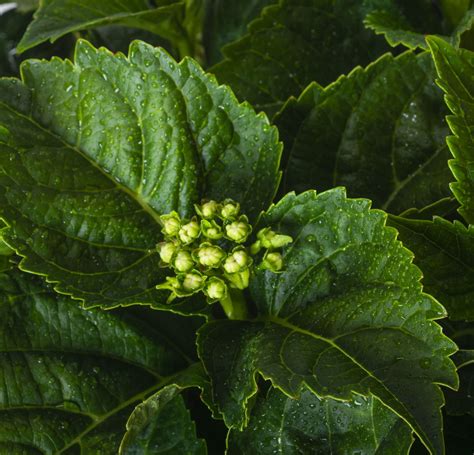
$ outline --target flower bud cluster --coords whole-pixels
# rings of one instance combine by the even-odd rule
[[[161,266],[173,269],[175,276],[167,277],[166,282],[159,284],[157,288],[172,291],[168,302],[177,297],[189,296],[198,292],[203,292],[210,303],[226,298],[230,288],[242,290],[248,287],[254,261],[253,257],[264,250],[263,258],[258,267],[277,272],[283,268],[283,260],[281,254],[275,250],[284,246],[292,241],[291,237],[275,233],[269,228],[264,228],[257,233],[257,241],[250,246],[245,245],[252,231],[248,218],[240,213],[240,204],[228,199],[220,203],[211,200],[195,206],[196,215],[187,220],[181,218],[176,212],[160,216],[164,241],[156,246],[161,259]]]

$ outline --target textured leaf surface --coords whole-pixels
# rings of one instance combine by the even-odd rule
[[[389,216],[389,224],[398,230],[403,244],[415,253],[414,262],[423,271],[423,283],[425,291],[436,297],[447,309],[449,318],[453,320],[465,320],[474,321],[474,227],[467,228],[461,223],[457,221],[452,223],[436,216],[432,221],[426,220],[407,219],[401,217]]]
[[[174,314],[163,313],[160,323],[149,324],[144,320],[123,312],[107,312],[82,309],[78,302],[51,292],[42,283],[40,278],[18,272],[0,275],[0,379],[2,386],[0,397],[0,444],[9,448],[6,453],[20,453],[24,454],[49,453],[94,453],[107,454],[116,453],[125,429],[125,424],[135,405],[168,381],[169,377],[187,367],[190,359],[164,334],[176,322]],[[174,325],[176,331],[184,332],[183,326]]]
[[[383,0],[372,0],[363,4],[358,0],[280,0],[278,4],[264,9],[260,17],[250,24],[248,35],[222,49],[226,60],[211,68],[220,82],[231,85],[238,96],[251,102],[257,109],[261,109],[270,114],[276,113],[289,96],[297,96],[312,81],[325,85],[335,80],[342,73],[348,73],[354,66],[367,64],[387,49],[383,40],[364,28],[363,20],[368,7],[379,3]],[[288,46],[299,51],[289,53]]]
[[[442,423],[439,409],[444,401],[438,383],[456,387],[457,381],[454,365],[447,357],[456,350],[455,344],[442,334],[440,326],[433,321],[445,315],[444,310],[432,297],[422,293],[419,269],[411,264],[412,256],[396,239],[396,230],[384,227],[385,218],[382,212],[369,211],[369,201],[346,199],[343,189],[336,189],[317,195],[313,192],[286,196],[263,217],[262,224],[295,238],[284,257],[286,271],[280,274],[262,271],[252,280],[252,296],[261,316],[255,321],[218,321],[207,323],[200,329],[198,337],[198,352],[212,381],[213,395],[229,426],[242,428],[248,418],[248,401],[257,391],[255,377],[257,372],[290,395],[296,396],[304,383],[320,396],[348,399],[353,391],[364,395],[372,393],[407,421],[433,453],[443,453]]]
[[[450,163],[450,167],[457,182],[451,184],[452,191],[461,204],[460,212],[468,223],[474,223],[474,144],[472,137],[472,129],[474,125],[474,80],[472,76],[474,69],[474,53],[463,49],[457,50],[439,38],[431,37],[429,43],[439,77],[439,84],[446,94],[446,102],[453,115],[447,119],[454,136],[449,137],[447,141],[454,158]]]
[[[313,189],[324,190],[340,185],[346,186],[350,196],[367,197],[373,200],[376,206],[397,213],[412,207],[423,207],[450,194],[448,184],[451,178],[446,162],[449,156],[445,141],[448,130],[444,117],[446,111],[440,90],[434,84],[434,71],[428,52],[420,55],[407,52],[396,58],[387,54],[365,69],[358,68],[325,89],[313,84],[308,87],[298,100],[290,99],[275,120],[285,145],[286,167],[284,182],[284,191]]]
[[[253,408],[248,426],[243,431],[231,430],[228,443],[228,454],[233,455],[258,453],[263,455],[279,453],[291,455],[295,454],[338,454],[359,452],[369,455],[400,455],[407,454],[413,441],[410,429],[406,424],[377,400],[372,398],[357,397],[347,403],[329,399],[320,399],[308,390],[302,392],[299,400],[292,399],[272,387],[265,396],[259,395]]]
[[[173,0],[159,0],[157,8],[150,9],[148,0],[129,0],[125,2],[118,0],[97,1],[91,0],[43,0],[24,36],[18,46],[19,53],[48,40],[53,41],[70,32],[111,24],[117,24],[144,29],[164,36],[168,38],[179,37],[176,21],[179,14],[183,12],[184,2]]]
[[[266,6],[277,2],[279,0],[242,0],[229,2],[228,0],[209,0],[206,5],[206,13],[205,26],[203,31],[206,50],[207,59],[210,64],[216,63],[222,58],[221,49],[224,45],[241,38],[245,34],[248,24],[259,15],[262,9]]]
[[[263,115],[257,116],[248,105],[238,105],[229,89],[219,86],[190,59],[177,64],[163,51],[139,42],[133,44],[128,58],[92,48],[87,42],[78,42],[75,64],[54,58],[51,62],[28,61],[23,67],[23,82],[7,79],[0,81],[0,161],[6,175],[0,176],[2,215],[11,227],[7,242],[25,256],[22,267],[48,276],[49,280],[60,283],[57,289],[85,300],[88,305],[115,306],[121,304],[146,303],[159,307],[166,300],[167,292],[156,290],[154,286],[165,279],[154,247],[161,237],[158,215],[176,209],[183,215],[189,215],[193,205],[203,197],[221,200],[229,196],[241,203],[243,211],[253,218],[271,202],[279,180],[278,168],[280,151],[276,130]],[[207,304],[198,301],[175,305],[178,311],[197,311]]]

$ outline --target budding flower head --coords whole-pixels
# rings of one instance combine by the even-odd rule
[[[177,249],[177,245],[173,242],[161,242],[156,247],[161,259],[163,263],[168,264],[170,263]]]
[[[260,266],[261,268],[269,270],[275,273],[281,271],[283,267],[283,259],[281,254],[276,252],[271,252],[267,254],[266,254]]]
[[[223,204],[221,210],[220,214],[223,219],[226,220],[230,220],[234,219],[238,216],[240,209],[240,204],[230,199],[226,199]]]
[[[212,277],[207,280],[204,290],[205,295],[207,296],[210,302],[211,302],[225,298],[227,294],[227,286],[223,280],[216,277]]]
[[[174,211],[169,214],[160,216],[160,219],[163,225],[162,232],[167,236],[176,236],[181,228],[181,221],[178,213]]]
[[[292,237],[286,235],[278,234],[269,228],[264,228],[257,233],[257,237],[260,242],[261,246],[268,249],[273,249],[280,248],[287,245],[293,241]]]
[[[205,267],[214,268],[219,267],[222,261],[226,256],[226,254],[219,246],[213,245],[210,243],[202,243],[199,248],[194,253],[196,259],[199,264]]]
[[[223,234],[222,229],[214,220],[210,221],[206,220],[201,220],[201,229],[203,236],[209,239],[213,240],[217,240],[223,237]]]
[[[250,225],[246,216],[241,216],[238,221],[234,221],[229,224],[225,226],[226,233],[226,237],[231,240],[237,243],[242,243],[246,241],[252,230]]]
[[[200,233],[200,224],[194,219],[189,222],[183,225],[179,230],[178,235],[180,239],[185,245],[191,243],[199,237]]]
[[[188,251],[181,250],[177,252],[177,253],[173,261],[173,266],[177,272],[187,272],[194,268],[195,264],[191,255]]]
[[[221,205],[215,201],[211,200],[209,201],[203,202],[201,206],[195,205],[196,212],[203,218],[206,219],[211,219],[215,217],[219,212]]]

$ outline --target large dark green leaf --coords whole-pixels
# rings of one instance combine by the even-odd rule
[[[284,182],[284,193],[291,190],[302,191],[313,188],[323,190],[339,185],[347,186],[350,196],[371,198],[376,206],[397,213],[412,207],[423,207],[450,194],[448,185],[451,175],[446,163],[449,156],[445,141],[448,129],[444,119],[446,112],[441,93],[434,83],[434,70],[428,53],[417,55],[407,52],[396,58],[387,54],[365,69],[359,68],[324,89],[314,84],[310,85],[298,100],[290,99],[275,120],[285,145],[286,167]]]
[[[190,361],[161,328],[173,326],[184,337],[184,327],[177,325],[174,314],[163,313],[160,322],[149,327],[145,321],[124,312],[107,312],[82,309],[79,303],[64,296],[57,295],[45,286],[40,278],[18,272],[0,275],[0,379],[2,386],[0,397],[0,445],[2,453],[34,454],[41,453],[91,453],[109,454],[116,453],[125,429],[126,422],[135,405],[170,381],[175,374],[188,366]],[[193,331],[186,336],[195,336]]]
[[[312,80],[325,85],[337,79],[341,73],[348,73],[354,66],[367,64],[388,48],[380,37],[376,36],[364,27],[363,20],[368,9],[384,0],[374,0],[363,2],[356,0],[280,0],[277,4],[264,9],[260,17],[250,24],[248,34],[241,39],[225,47],[222,52],[227,59],[212,68],[220,82],[230,84],[240,98],[248,100],[257,108],[273,115],[290,96],[297,96]]]
[[[4,239],[25,257],[21,267],[33,272],[47,275],[49,280],[59,283],[57,289],[85,300],[86,304],[110,307],[122,304],[145,303],[159,307],[165,302],[168,292],[155,290],[155,285],[164,280],[165,269],[160,269],[155,246],[161,237],[158,215],[175,210],[188,216],[202,196],[220,200],[229,197],[239,201],[252,220],[271,202],[279,180],[278,166],[281,150],[276,130],[263,115],[257,116],[249,105],[239,105],[229,88],[220,87],[189,58],[178,64],[163,51],[135,41],[127,58],[120,54],[114,56],[103,49],[97,50],[82,40],[77,46],[75,64],[54,58],[51,62],[29,61],[23,65],[23,81],[8,79],[0,80],[0,163],[5,173],[0,179],[2,215],[11,227]],[[205,302],[177,303],[174,308],[180,311],[199,311]]]
[[[342,402],[330,399],[320,399],[308,390],[303,391],[297,401],[271,387],[266,396],[259,395],[253,408],[248,426],[243,431],[231,430],[228,442],[228,455],[249,455],[257,453],[263,455],[279,453],[287,455],[312,454],[333,454],[362,453],[368,455],[407,455],[413,440],[410,430],[406,424],[377,400],[359,396],[348,402]]]
[[[425,290],[437,298],[446,307],[450,319],[474,321],[474,230],[472,226],[468,228],[458,221],[452,223],[436,216],[432,221],[426,220],[409,219],[393,216],[389,216],[389,224],[397,229],[405,246],[415,253],[414,262],[423,272],[423,282]]]
[[[447,119],[454,136],[448,137],[448,144],[454,157],[450,162],[450,167],[457,181],[451,185],[452,191],[461,204],[460,212],[467,222],[474,223],[474,142],[472,138],[472,129],[474,125],[474,80],[472,76],[474,69],[474,53],[463,49],[456,50],[442,39],[431,37],[429,43],[439,77],[439,84],[446,94],[446,102],[453,114]]]
[[[222,0],[208,0],[206,6],[206,13],[205,26],[203,30],[207,61],[211,64],[217,63],[222,58],[221,49],[224,45],[241,38],[245,34],[248,24],[259,15],[262,9],[269,4],[275,3],[279,0],[240,0],[236,1]]]
[[[144,29],[161,35],[168,38],[177,40],[181,39],[178,21],[179,14],[183,14],[184,2],[176,0],[158,0],[158,7],[151,9],[147,0],[129,0],[125,2],[118,0],[97,1],[91,0],[43,0],[24,36],[18,46],[18,50],[22,52],[28,49],[48,40],[53,41],[70,32],[111,24],[117,24]]]
[[[262,223],[294,238],[284,256],[285,270],[281,275],[262,270],[252,279],[251,292],[260,316],[254,321],[214,321],[206,324],[199,330],[198,351],[211,378],[214,399],[229,426],[240,429],[247,423],[249,399],[257,392],[255,375],[259,373],[279,388],[292,396],[297,396],[303,383],[321,397],[349,399],[353,392],[374,395],[410,424],[426,446],[435,454],[443,453],[442,422],[440,408],[444,402],[439,383],[456,388],[457,380],[454,364],[448,357],[456,348],[453,342],[442,334],[440,326],[433,321],[446,315],[443,307],[430,296],[422,292],[420,270],[411,263],[412,255],[396,238],[396,230],[384,226],[386,216],[382,212],[369,210],[370,201],[346,199],[343,189],[334,189],[318,195],[314,192],[307,192],[297,196],[289,194],[263,216]]]

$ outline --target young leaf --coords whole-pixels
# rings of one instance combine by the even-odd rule
[[[118,24],[130,27],[134,27],[150,31],[168,38],[175,39],[181,38],[176,18],[183,13],[184,2],[176,0],[160,0],[156,8],[150,9],[148,0],[137,0],[125,2],[117,0],[98,1],[90,0],[83,0],[79,3],[75,0],[43,0],[35,14],[34,19],[26,31],[17,48],[19,53],[48,40],[53,41],[70,32],[112,24]]]
[[[452,223],[436,216],[432,221],[411,219],[394,216],[389,216],[388,223],[399,231],[400,238],[405,246],[415,253],[414,262],[423,271],[423,283],[425,291],[436,297],[446,307],[450,319],[474,321],[474,307],[473,303],[474,295],[474,227],[467,228],[461,223],[457,221]]]
[[[454,365],[448,356],[456,350],[454,343],[442,334],[440,326],[433,321],[445,315],[443,307],[430,296],[422,292],[420,270],[411,263],[413,255],[396,240],[396,230],[384,226],[386,217],[382,212],[369,210],[369,201],[346,199],[343,189],[334,189],[318,195],[312,191],[297,196],[289,194],[263,216],[262,224],[295,239],[284,255],[285,270],[281,275],[261,270],[251,282],[251,292],[260,316],[254,321],[213,321],[204,325],[198,333],[198,352],[211,379],[213,396],[228,426],[240,429],[247,423],[249,399],[257,392],[255,377],[257,372],[291,396],[298,396],[303,383],[320,396],[349,400],[353,392],[364,395],[372,394],[406,421],[435,455],[443,453],[442,420],[440,410],[444,400],[439,383],[456,389],[458,382]]]
[[[366,13],[367,6],[358,0],[280,0],[278,4],[265,8],[258,19],[250,24],[248,34],[241,39],[225,47],[222,51],[226,59],[212,68],[220,82],[231,85],[239,97],[249,101],[257,108],[265,111],[270,114],[276,113],[289,96],[297,96],[312,80],[325,85],[335,80],[342,73],[348,73],[355,65],[365,65],[388,49],[383,40],[364,28],[363,19]],[[368,3],[376,4],[381,0],[374,0]],[[297,53],[290,50],[297,49]]]
[[[292,455],[311,453],[360,453],[376,455],[403,455],[408,453],[413,441],[411,431],[405,423],[376,399],[358,396],[347,402],[342,402],[331,399],[320,399],[308,390],[303,390],[298,400],[293,399],[274,388],[270,388],[266,396],[259,395],[253,408],[248,426],[243,431],[231,430],[228,440],[228,455],[235,455],[257,453],[264,455],[278,453]]]
[[[454,135],[449,137],[447,141],[454,158],[449,164],[457,182],[451,184],[452,191],[461,204],[459,211],[468,223],[474,223],[474,179],[472,169],[472,164],[474,160],[474,144],[471,131],[474,124],[474,110],[473,106],[474,90],[474,82],[471,76],[474,69],[474,53],[461,49],[456,49],[441,39],[431,36],[428,40],[439,77],[439,84],[446,94],[446,102],[453,115],[447,118],[450,127]]]
[[[284,180],[284,191],[313,189],[324,190],[340,185],[346,186],[351,196],[371,198],[376,206],[397,213],[412,207],[423,207],[450,194],[448,185],[451,176],[446,164],[449,154],[445,142],[448,129],[444,119],[446,111],[440,91],[434,82],[434,69],[428,52],[419,55],[407,52],[396,58],[386,55],[364,69],[358,67],[347,77],[343,76],[336,82],[323,89],[313,84],[308,87],[298,100],[290,99],[275,119],[285,145],[286,165]]]
[[[190,361],[174,343],[164,335],[160,327],[175,324],[174,315],[163,313],[160,324],[150,328],[142,321],[126,313],[83,310],[79,303],[50,291],[38,277],[15,271],[0,275],[0,379],[3,385],[0,397],[0,440],[11,448],[8,453],[23,453],[24,447],[43,453],[64,453],[81,449],[83,453],[116,453],[125,429],[125,424],[135,405],[167,383],[178,372],[186,368]],[[176,331],[183,331],[183,326],[174,325]]]
[[[74,63],[57,59],[50,61],[27,61],[22,68],[23,80],[5,79],[0,81],[0,160],[5,175],[0,176],[2,215],[11,227],[4,239],[25,257],[22,268],[48,276],[49,280],[59,283],[56,289],[84,300],[88,306],[101,305],[105,307],[137,303],[143,303],[165,308],[168,292],[155,290],[155,286],[165,280],[165,271],[159,267],[159,258],[155,246],[162,238],[158,215],[176,210],[188,216],[202,197],[221,200],[228,197],[239,201],[243,211],[253,219],[271,202],[279,181],[278,167],[281,150],[276,130],[263,115],[257,116],[249,105],[239,105],[229,88],[220,87],[189,58],[177,63],[163,51],[137,41],[132,44],[128,58],[91,47],[87,42],[79,41]],[[207,306],[203,300],[173,304],[177,311],[196,312]]]

